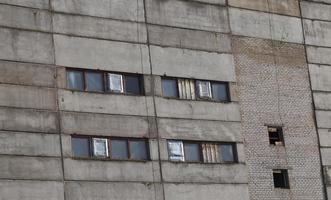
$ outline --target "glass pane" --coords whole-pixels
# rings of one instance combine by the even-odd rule
[[[87,72],[86,75],[86,82],[87,90],[90,91],[103,91],[103,75],[102,73],[92,72]]]
[[[201,98],[205,97],[203,98],[209,98],[211,97],[211,93],[210,82],[208,81],[199,81],[195,82],[197,83],[199,93],[199,97]]]
[[[111,152],[112,158],[128,159],[128,154],[127,141],[125,140],[111,140]]]
[[[147,155],[146,142],[144,141],[131,141],[129,142],[130,146],[130,151],[131,159],[142,160],[147,160]]]
[[[112,74],[110,73],[108,74],[109,90],[113,92],[117,92],[122,93],[123,91],[123,82],[122,75],[116,74]]]
[[[220,83],[212,83],[212,87],[213,99],[221,101],[227,101],[229,100],[227,90],[227,85],[223,83],[224,84]]]
[[[219,145],[219,150],[220,160],[224,162],[234,162],[235,160],[234,161],[233,145],[229,144],[221,144],[223,145]]]
[[[142,93],[140,91],[140,81],[138,76],[125,76],[125,81],[126,93],[134,94],[138,94]]]
[[[87,138],[77,138],[73,137],[71,143],[72,141],[72,148],[73,156],[78,157],[88,157],[90,156],[90,152],[89,139]]]
[[[185,159],[185,161],[200,161],[200,157],[199,144],[189,143],[184,143]]]
[[[95,138],[93,138],[93,152],[94,156],[101,157],[108,157],[108,144],[107,139]]]
[[[83,72],[79,71],[67,71],[67,86],[69,89],[84,90]]]
[[[163,96],[168,97],[172,97],[177,98],[178,96],[178,89],[176,80],[172,79],[162,79],[162,84]]]
[[[184,155],[183,146],[183,142],[179,141],[168,141],[168,146],[169,156],[170,160],[175,161],[184,161]]]

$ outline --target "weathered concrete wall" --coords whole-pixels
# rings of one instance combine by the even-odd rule
[[[331,74],[331,59],[330,61],[331,43],[330,37],[331,31],[331,1],[327,0],[321,1],[301,1],[302,16],[306,19],[303,20],[304,33],[307,52],[307,58],[309,65],[311,83],[311,87],[313,92],[315,110],[316,122],[318,130],[322,163],[323,165],[324,179],[327,190],[327,198],[330,200],[331,196],[330,189],[331,191],[330,177],[331,161],[330,159],[331,153],[330,149],[331,145],[330,141],[331,135],[330,136],[331,108],[330,102],[331,88],[330,76]]]

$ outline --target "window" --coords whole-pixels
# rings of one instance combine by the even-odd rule
[[[78,138],[74,137],[72,139],[72,148],[73,156],[78,157],[89,157],[90,155],[90,145],[89,138],[85,137]]]
[[[166,97],[178,98],[178,88],[176,79],[170,79],[162,78],[162,88],[163,96]]]
[[[111,154],[112,158],[123,159],[127,159],[129,158],[128,145],[126,140],[122,140],[114,139],[115,140],[111,140]]]
[[[86,72],[86,90],[89,91],[97,91],[102,92],[104,90],[103,88],[104,82],[103,84],[104,77],[103,79],[103,74],[98,72]]]
[[[271,145],[284,145],[283,134],[282,127],[268,127],[269,141]]]
[[[72,136],[72,149],[74,157],[86,157],[103,158],[118,159],[141,160],[149,160],[148,144],[147,140],[143,139],[129,138],[114,138],[83,136]]]
[[[84,90],[84,81],[83,72],[81,71],[73,71],[69,70],[71,71],[67,71],[67,86],[69,89],[80,90]]]
[[[288,189],[289,187],[289,182],[288,173],[286,169],[277,169],[273,170],[274,187],[277,188],[281,188]]]
[[[212,82],[212,96],[213,100],[220,101],[229,101],[228,89],[228,85],[225,83]]]
[[[211,94],[211,86],[210,81],[198,81],[196,82],[199,94],[199,97],[202,98],[206,98],[208,99],[212,97]]]
[[[123,88],[123,79],[122,75],[116,74],[108,73],[108,87],[109,91],[113,92],[122,93],[124,91]]]
[[[70,89],[83,91],[102,92],[107,92],[127,94],[142,95],[143,91],[141,87],[142,83],[142,79],[140,75],[130,74],[110,73],[101,71],[81,69],[77,70],[71,69],[67,69],[67,88]]]
[[[227,162],[229,163],[233,163],[237,162],[237,156],[236,152],[235,143],[223,143],[201,142],[177,141],[173,140],[169,140],[168,145],[169,159],[172,161],[200,162],[209,163],[223,163]]]
[[[108,157],[108,143],[107,139],[99,138],[93,138],[93,155],[96,157]]]
[[[234,150],[235,146],[231,144],[222,144],[218,146],[219,148],[218,147],[218,152],[220,157],[220,161],[225,162],[235,162],[236,158],[235,157]]]

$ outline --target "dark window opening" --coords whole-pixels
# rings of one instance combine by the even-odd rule
[[[127,141],[125,140],[111,140],[111,156],[112,158],[121,159],[127,159],[129,158],[129,154],[128,150]]]
[[[228,88],[228,84],[224,83],[222,83],[212,82],[212,99],[218,101],[229,101]]]
[[[86,90],[89,91],[96,91],[100,92],[104,91],[104,82],[103,84],[104,79],[103,74],[98,72],[86,72]]]
[[[284,145],[283,132],[282,127],[268,127],[269,141],[271,145]]]
[[[148,159],[147,146],[145,141],[137,140],[131,140],[129,141],[130,157],[131,159],[140,160],[146,160]]]
[[[184,143],[184,149],[185,161],[194,162],[200,162],[201,160],[201,156],[200,151],[201,153],[200,146],[198,143]]]
[[[141,94],[140,81],[139,77],[137,76],[125,76],[125,89],[126,93],[131,94]]]
[[[219,147],[219,151],[220,161],[225,162],[235,162],[236,160],[236,155],[234,154],[235,150],[235,146],[231,144],[222,144],[217,147]]]
[[[288,174],[287,170],[283,169],[275,169],[277,170],[273,170],[274,187],[277,188],[281,188],[288,189],[289,187],[289,181]]]
[[[90,157],[90,142],[89,138],[85,137],[80,138],[78,137],[73,137],[72,140],[72,148],[73,156],[78,157]]]
[[[170,79],[162,78],[162,92],[164,97],[178,98],[178,88],[176,79]]]

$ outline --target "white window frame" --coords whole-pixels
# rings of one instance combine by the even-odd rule
[[[112,92],[123,93],[124,93],[123,80],[123,75],[119,74],[111,73],[109,73],[107,74],[108,78],[107,76],[108,82],[108,90]],[[112,80],[111,82],[111,77],[121,78],[120,79],[120,88],[118,89],[114,89],[113,84]]]
[[[168,144],[168,149],[169,159],[172,161],[185,161],[184,148],[183,142],[181,141],[169,141],[167,142]],[[173,151],[176,145],[178,146],[176,150],[177,150],[177,153],[173,153]]]
[[[205,81],[197,80],[196,83],[197,83],[197,87],[199,94],[199,98],[204,98],[211,99],[212,97],[211,86],[211,82],[209,81]],[[204,88],[203,87],[204,85],[202,84],[206,84],[206,87],[207,91],[203,91]],[[206,93],[208,94],[203,94]]]
[[[104,138],[92,138],[93,146],[93,156],[98,157],[109,157],[108,139]],[[105,145],[105,152],[101,153],[99,153],[96,151],[97,149],[98,142],[100,145],[100,143],[104,143]]]

